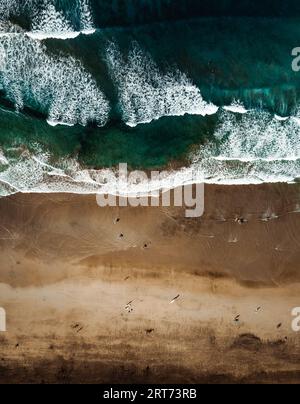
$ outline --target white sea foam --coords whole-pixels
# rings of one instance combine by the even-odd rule
[[[87,35],[93,34],[95,31],[92,14],[89,2],[88,0],[77,0],[77,3],[73,6],[78,9],[79,19],[79,30],[76,31],[69,20],[64,16],[63,12],[56,9],[54,4],[48,2],[41,13],[36,14],[32,21],[32,30],[26,34],[35,39],[42,40],[50,38],[59,39],[73,39],[80,35],[80,33]]]
[[[3,153],[2,149],[0,149],[0,167],[4,165],[8,165],[9,163],[9,162]]]
[[[41,41],[48,39],[61,39],[59,40],[73,39],[77,38],[80,34],[87,35],[91,35],[96,32],[95,28],[90,30],[76,31],[55,32],[45,32],[39,31],[33,32],[31,31],[26,33],[27,36],[33,39]],[[6,35],[8,34],[4,34],[2,35]]]
[[[276,114],[275,115],[275,119],[279,121],[285,121],[289,119],[289,117],[283,117]]]
[[[298,125],[300,126],[300,118],[298,117],[292,117],[291,119]]]
[[[0,0],[0,35],[6,35],[15,31],[15,27],[10,23],[9,19],[10,15],[21,15],[25,13],[31,21],[31,30],[25,34],[32,38],[40,41],[51,38],[54,39],[69,39],[76,38],[81,33],[87,35],[93,34],[95,30],[91,8],[89,0],[75,0],[72,9],[68,11],[73,13],[77,20],[76,24],[67,17],[62,10],[57,9],[56,0],[25,0],[21,1],[5,0]]]
[[[235,113],[245,114],[249,111],[246,109],[245,109],[244,105],[238,101],[235,101],[237,102],[233,102],[230,106],[224,106],[223,109],[227,111]]]
[[[50,120],[48,119],[47,121],[48,125],[53,126],[51,127],[62,126],[67,126],[71,127],[75,125],[71,123],[67,123],[62,121],[56,121]]]
[[[109,109],[109,104],[102,92],[98,89],[97,84],[93,78],[83,67],[80,62],[71,57],[55,56],[49,55],[45,47],[39,42],[20,35],[0,38],[0,52],[2,59],[0,66],[0,84],[8,96],[15,104],[17,110],[21,109],[26,105],[37,107],[43,112],[48,113],[48,122],[55,124],[73,125],[78,124],[85,125],[89,122],[94,121],[100,126],[105,125],[108,119]]]
[[[85,35],[93,35],[96,31],[96,29],[85,29],[79,32],[82,34]]]
[[[49,37],[56,38],[62,35],[69,35],[73,31],[71,23],[68,21],[61,11],[57,11],[54,5],[49,2],[42,11],[36,14],[32,20],[32,26],[31,33],[27,33],[32,37],[36,38],[41,39]]]
[[[17,34],[21,34],[25,31],[22,28],[17,25],[13,24],[9,21],[5,20],[1,20],[1,17],[0,20],[0,36],[12,35]]]
[[[18,12],[21,8],[21,4],[23,3],[16,1],[18,0],[0,0],[0,18],[1,20],[5,20],[9,18],[9,17],[12,12]],[[29,2],[26,0],[24,0],[24,3]]]
[[[265,182],[292,182],[300,176],[300,127],[291,119],[284,121],[279,121],[270,113],[254,110],[242,115],[224,111],[219,113],[219,123],[215,133],[215,137],[211,142],[199,147],[199,151],[192,156],[192,165],[198,173],[197,178],[198,182],[202,178],[204,182],[224,184],[257,184]]]
[[[94,26],[93,17],[89,0],[79,0],[78,5],[79,12],[80,16],[80,29],[83,33],[87,34],[91,34],[95,31]]]
[[[111,75],[118,88],[121,109],[123,114],[123,118],[127,125],[133,127],[142,123],[147,123],[165,116],[181,116],[186,114],[203,116],[213,114],[218,111],[218,107],[204,101],[199,90],[186,75],[178,70],[170,70],[167,72],[161,72],[159,68],[149,55],[141,50],[139,46],[135,43],[129,53],[127,58],[124,58],[116,45],[110,44],[107,50],[107,60]]]
[[[59,39],[63,40],[68,39],[73,39],[79,36],[80,32],[67,31],[65,32],[54,32],[56,31],[49,32],[35,31],[33,32],[27,32],[26,35],[31,38],[36,40],[40,40],[41,41],[47,39]]]
[[[284,121],[279,121],[270,114],[262,111],[251,111],[246,114],[239,117],[233,114],[223,113],[220,116],[220,121],[215,136],[218,141],[218,146],[215,152],[217,158],[227,160],[236,160],[253,162],[259,160],[263,162],[271,161],[295,161],[300,159],[300,127],[292,118]]]

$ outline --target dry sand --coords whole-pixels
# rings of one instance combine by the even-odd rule
[[[110,383],[159,382],[300,382],[300,335],[291,329],[291,309],[300,306],[300,184],[233,187],[207,186],[205,194],[205,215],[197,219],[186,219],[182,208],[99,208],[95,196],[59,195],[18,195],[0,200],[0,305],[7,311],[7,333],[0,333],[0,382]]]

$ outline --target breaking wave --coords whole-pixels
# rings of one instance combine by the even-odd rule
[[[5,0],[0,0],[0,33],[5,34],[15,32],[15,29],[10,22],[10,17],[26,16],[28,21],[29,29],[26,34],[35,39],[41,40],[49,38],[63,39],[74,38],[81,33],[88,34],[95,32],[92,9],[89,0],[74,0],[69,8],[58,7],[59,2],[54,0],[25,0],[21,1]]]
[[[281,121],[272,115],[266,112],[253,110],[241,115],[224,113],[221,114],[219,123],[215,133],[216,145],[216,153],[219,159],[227,160],[256,161],[254,160],[275,161],[289,160],[294,161],[300,159],[300,120],[294,117]]]
[[[22,110],[25,106],[29,106],[47,114],[49,122],[70,125],[80,124],[85,126],[90,122],[95,122],[101,126],[107,123],[109,111],[109,104],[104,95],[98,88],[94,79],[83,67],[81,63],[72,57],[60,56],[54,56],[47,53],[47,49],[40,43],[24,36],[17,35],[0,37],[0,86],[10,100],[14,103],[17,110]]]
[[[165,116],[181,116],[187,114],[204,116],[213,114],[217,112],[218,108],[212,104],[204,101],[199,90],[186,75],[178,70],[170,70],[165,73],[161,72],[158,67],[149,55],[143,52],[136,42],[130,51],[126,60],[122,55],[116,45],[112,44],[107,48],[107,60],[112,78],[118,89],[120,108],[122,112],[122,116],[126,124],[133,127],[142,123],[147,123]]]

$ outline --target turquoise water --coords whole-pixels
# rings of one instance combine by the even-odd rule
[[[21,2],[0,0],[0,114],[1,180],[7,186],[30,191],[27,177],[23,188],[16,178],[18,171],[11,168],[27,163],[25,173],[33,156],[37,156],[52,167],[67,167],[72,159],[72,177],[75,170],[112,168],[125,161],[132,168],[164,168],[178,164],[196,167],[198,179],[216,182],[294,181],[300,175],[300,125],[299,94],[300,74],[292,70],[292,49],[300,45],[300,7],[297,1],[284,2],[278,1],[254,2],[171,0],[94,1],[82,0],[71,1],[31,0]],[[37,189],[43,180],[44,171],[36,184]]]

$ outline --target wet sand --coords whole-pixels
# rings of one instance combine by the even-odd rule
[[[63,195],[18,195],[0,199],[0,305],[7,311],[7,333],[0,333],[0,382],[59,383],[85,382],[92,383],[176,382],[180,383],[283,382],[298,383],[300,379],[300,333],[293,332],[291,310],[300,306],[300,185],[279,185],[254,186],[205,186],[205,215],[197,219],[186,219],[182,208],[99,208],[95,196]]]

